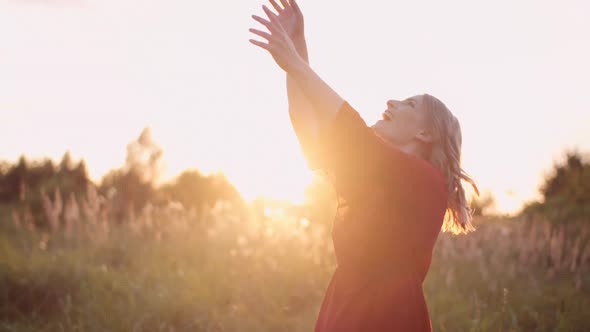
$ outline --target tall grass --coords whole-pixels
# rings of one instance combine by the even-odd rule
[[[109,223],[108,200],[90,190],[83,199],[70,197],[57,204],[57,193],[44,197],[44,206],[51,226],[43,229],[35,226],[26,210],[3,211],[0,222],[0,331],[312,331],[326,286],[335,266],[329,226],[311,223],[307,219],[290,216],[282,210],[268,210],[265,216],[239,214],[223,203],[199,217],[175,204],[162,208],[147,208],[140,215],[129,214],[127,222],[117,225]],[[441,235],[435,249],[432,266],[424,286],[434,331],[590,331],[590,224],[553,225],[543,220],[488,218],[477,220],[478,231],[466,236]]]

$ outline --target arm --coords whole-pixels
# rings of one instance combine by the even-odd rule
[[[302,146],[308,146],[317,141],[318,131],[318,120],[313,106],[299,86],[292,74],[286,73],[286,81],[290,119],[295,132]],[[299,56],[307,63],[309,63],[307,44],[305,39],[304,26],[304,16],[299,6],[295,0],[288,1],[281,0],[282,7],[274,0],[270,0],[270,2],[277,12],[277,18],[280,24],[291,39]]]
[[[302,144],[313,142],[319,137],[326,127],[331,124],[336,114],[344,103],[343,99],[327,84],[322,80],[308,64],[307,53],[307,48],[304,37],[303,30],[299,24],[299,33],[290,35],[287,31],[295,31],[292,25],[285,24],[280,22],[282,17],[285,23],[294,15],[289,16],[288,11],[294,9],[298,17],[302,17],[295,1],[291,1],[294,7],[290,7],[288,1],[281,1],[286,8],[282,8],[274,1],[270,1],[279,13],[279,17],[264,6],[262,7],[269,19],[269,21],[255,15],[251,16],[267,28],[268,32],[250,28],[251,32],[269,41],[265,43],[251,39],[250,42],[270,52],[276,62],[287,74],[287,84],[289,103],[289,110],[292,122],[298,137]],[[283,25],[287,26],[286,30]]]
[[[294,79],[289,73],[286,73],[286,82],[289,107],[289,114],[292,125],[301,145],[306,146],[309,142],[314,140],[317,135],[317,120],[312,106],[307,98],[303,93]],[[305,37],[301,35],[293,37],[293,41],[298,53],[305,62],[309,63],[307,47]]]
[[[290,107],[289,110],[292,117],[301,117],[301,121],[308,125],[310,129],[312,137],[317,138],[317,135],[322,132],[325,127],[330,125],[344,102],[344,99],[340,96],[325,82],[318,75],[302,57],[287,74],[287,81]]]
[[[269,50],[278,65],[286,71],[286,80],[290,118],[298,138],[302,144],[314,141],[325,125],[329,123],[344,101],[310,68],[304,30],[304,17],[296,0],[280,0],[281,6],[274,0],[269,1],[278,14],[273,13],[266,6],[262,7],[270,20],[270,22],[254,15],[253,18],[268,28],[271,34],[251,28],[250,31],[268,40],[269,44],[263,44],[251,40],[254,44]]]

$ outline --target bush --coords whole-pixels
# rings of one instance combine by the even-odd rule
[[[546,177],[545,181],[540,189],[543,199],[541,202],[535,202],[528,205],[523,209],[523,214],[539,214],[554,222],[590,221],[590,162],[587,157],[576,151],[571,151],[566,153],[565,162],[555,164],[554,168],[550,175]]]

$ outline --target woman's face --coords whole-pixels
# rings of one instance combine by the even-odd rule
[[[387,107],[382,115],[382,119],[377,121],[372,127],[378,135],[399,146],[408,144],[417,139],[421,141],[424,137],[426,130],[425,112],[422,107],[423,95],[417,95],[406,99],[402,101],[394,100],[387,101]]]

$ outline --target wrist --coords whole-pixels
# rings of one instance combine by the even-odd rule
[[[301,56],[297,56],[297,59],[291,67],[288,73],[288,74],[296,80],[300,80],[305,79],[305,77],[308,73],[310,68],[308,63]]]
[[[292,40],[296,49],[299,54],[303,59],[305,62],[309,62],[308,58],[308,54],[306,41],[305,37],[302,32],[301,34],[296,34],[296,35],[292,37]]]

